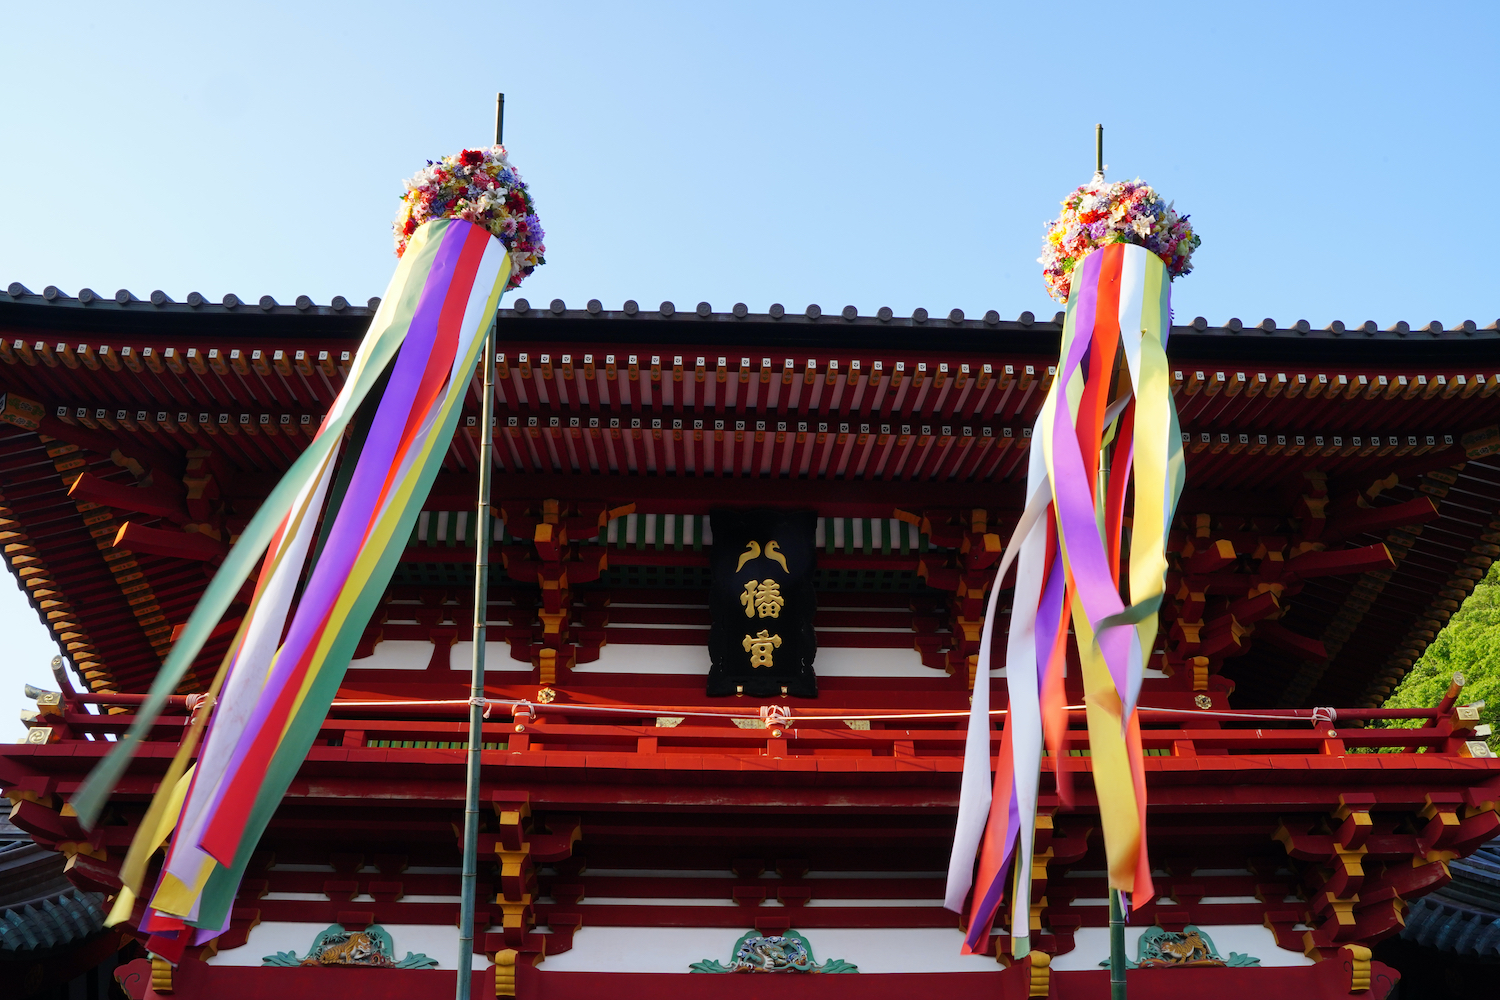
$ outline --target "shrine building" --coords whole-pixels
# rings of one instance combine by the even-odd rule
[[[979,629],[1000,556],[1021,511],[1032,423],[1055,373],[1061,317],[802,310],[531,304],[519,297],[500,309],[491,584],[486,694],[497,701],[484,726],[480,902],[471,967],[475,996],[554,1000],[657,996],[681,998],[1105,997],[1109,955],[1104,855],[1081,711],[1065,758],[1046,758],[1033,878],[1030,958],[1011,963],[1001,924],[989,955],[960,955],[960,917],[942,907],[973,682],[990,678],[1004,708],[1004,647],[980,664]],[[0,291],[0,529],[6,563],[60,648],[56,691],[39,693],[25,743],[0,747],[0,778],[16,829],[65,858],[67,881],[46,890],[89,914],[51,946],[113,953],[120,985],[132,999],[448,998],[455,982],[481,395],[477,380],[435,486],[315,744],[260,844],[223,935],[172,963],[149,955],[133,926],[97,931],[137,825],[239,623],[249,587],[210,641],[90,834],[79,826],[68,798],[129,724],[175,636],[238,533],[311,437],[338,392],[376,304],[58,292]],[[1500,829],[1500,768],[1458,683],[1430,710],[1380,707],[1500,552],[1500,332],[1494,327],[1208,323],[1175,326],[1167,346],[1187,461],[1160,635],[1140,699],[1149,801],[1148,838],[1158,896],[1130,917],[1131,997],[1387,997],[1398,976],[1381,958],[1415,908]],[[1072,771],[1078,799],[1060,806],[1056,768]],[[1069,705],[1083,700],[1076,668],[1067,677]]]

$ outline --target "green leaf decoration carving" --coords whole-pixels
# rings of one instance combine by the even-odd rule
[[[414,953],[408,952],[404,958],[394,964],[393,968],[404,969],[427,969],[437,967],[438,961],[427,956],[423,953]]]
[[[757,931],[750,931],[740,937],[731,949],[727,965],[717,960],[707,959],[690,964],[689,969],[695,973],[730,973],[741,972],[858,974],[858,967],[841,959],[831,959],[821,964],[816,964],[810,942],[796,930],[789,930],[782,935],[765,935]]]
[[[1219,955],[1210,936],[1195,925],[1187,925],[1180,931],[1168,931],[1158,927],[1147,928],[1140,937],[1137,947],[1137,961],[1125,960],[1126,969],[1204,966],[1254,967],[1260,965],[1260,960],[1252,956],[1231,952],[1227,960]],[[1109,960],[1099,962],[1100,967],[1109,967]]]
[[[403,969],[428,969],[437,967],[438,961],[423,954],[408,952],[403,959],[396,961],[391,935],[378,925],[372,923],[362,931],[351,931],[335,923],[319,933],[313,941],[306,957],[300,959],[294,951],[280,952],[262,959],[263,967],[334,966],[354,966]]]

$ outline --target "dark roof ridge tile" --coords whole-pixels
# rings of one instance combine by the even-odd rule
[[[149,305],[158,310],[169,312],[210,312],[229,313],[251,305],[266,313],[287,315],[330,314],[356,315],[362,313],[373,314],[380,304],[380,297],[371,297],[365,305],[356,305],[337,295],[328,305],[317,305],[307,295],[299,295],[293,304],[282,304],[267,294],[255,300],[244,299],[234,293],[227,293],[221,302],[214,302],[196,291],[189,292],[180,303],[160,289],[154,290],[143,300],[127,289],[119,289],[113,296],[101,294],[86,286],[72,297],[54,285],[49,285],[40,293],[34,292],[20,282],[10,282],[6,289],[0,289],[0,306],[8,304],[45,305],[64,308],[86,306],[93,308],[110,307],[121,309]]]
[[[360,306],[338,295],[326,305],[317,304],[307,295],[298,295],[293,303],[282,304],[269,295],[246,300],[230,292],[218,303],[194,291],[178,302],[158,288],[144,301],[125,288],[108,297],[85,287],[74,297],[49,284],[40,294],[19,282],[12,282],[0,292],[0,308],[8,304],[47,305],[54,308],[127,309],[148,305],[161,312],[232,313],[255,307],[255,312],[273,315],[339,315],[344,317],[373,314],[381,302],[377,296]],[[1500,319],[1482,326],[1472,319],[1449,324],[1435,320],[1416,326],[1403,319],[1382,327],[1371,319],[1355,325],[1336,320],[1316,330],[1303,318],[1284,328],[1268,317],[1251,328],[1257,334],[1270,337],[1328,339],[1358,336],[1384,340],[1419,338],[1453,341],[1466,339],[1500,337]],[[583,309],[567,308],[561,299],[553,299],[545,309],[533,308],[523,296],[500,308],[500,316],[524,316],[530,319],[632,319],[652,317],[630,299],[618,310],[607,309],[595,298]],[[1048,332],[1060,329],[1064,313],[1058,312],[1050,319],[1039,319],[1028,309],[1013,320],[1005,320],[993,309],[971,319],[959,308],[946,314],[946,324],[959,329]],[[752,312],[741,302],[727,312],[713,312],[707,302],[700,302],[693,311],[699,320],[709,322],[785,322],[818,324],[823,312],[815,304],[796,314],[775,303],[764,313]],[[886,306],[871,315],[861,315],[855,306],[846,306],[837,314],[847,324],[918,327],[925,326],[933,315],[925,308],[917,308],[908,316],[899,316]],[[1173,335],[1229,337],[1246,335],[1246,326],[1237,316],[1215,325],[1200,315],[1186,324],[1173,325]],[[674,316],[675,305],[664,301],[653,317],[662,319]]]

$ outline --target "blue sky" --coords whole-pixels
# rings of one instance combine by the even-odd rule
[[[1051,313],[1035,259],[1058,201],[1093,169],[1093,123],[1104,122],[1111,178],[1145,178],[1192,217],[1203,239],[1193,274],[1174,285],[1176,315],[1314,322],[1493,322],[1500,314],[1489,198],[1500,153],[1495,65],[1500,9],[1495,3],[1028,4],[984,3],[406,3],[77,4],[58,0],[8,9],[0,154],[0,283],[150,293],[365,299],[381,293],[393,265],[389,227],[402,181],[428,158],[491,140],[494,91],[507,92],[507,147],[535,193],[550,258],[521,292],[534,301],[746,304],[877,308]],[[12,734],[21,678],[46,683],[47,638],[18,597],[0,582],[0,623],[16,641],[0,667],[0,739]]]

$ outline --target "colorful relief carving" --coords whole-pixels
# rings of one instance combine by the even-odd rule
[[[335,923],[320,933],[313,942],[306,957],[300,958],[293,952],[281,952],[263,958],[263,966],[284,967],[307,966],[355,966],[406,969],[425,969],[437,967],[437,961],[423,954],[408,952],[403,959],[395,960],[392,936],[377,924],[371,924],[363,930],[350,930]]]
[[[1138,942],[1137,959],[1126,963],[1127,969],[1219,966],[1224,967],[1252,967],[1261,965],[1259,959],[1245,954],[1230,952],[1227,959],[1219,955],[1209,935],[1193,925],[1186,925],[1181,932],[1168,931],[1156,926],[1145,930]],[[1102,968],[1109,965],[1107,960],[1099,963]]]
[[[780,972],[841,974],[858,972],[858,967],[840,959],[830,959],[820,964],[815,962],[810,944],[807,939],[794,930],[788,930],[784,935],[764,935],[757,931],[748,932],[735,943],[727,965],[709,958],[689,965],[693,973]]]

